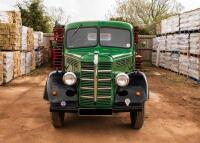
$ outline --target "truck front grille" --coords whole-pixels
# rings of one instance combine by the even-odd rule
[[[111,63],[107,62],[102,62],[98,63],[97,78],[97,85],[96,89],[95,89],[94,82],[95,82],[94,75],[94,63],[90,62],[83,62],[81,63],[81,67],[80,84],[80,94],[79,102],[80,106],[85,107],[110,107],[112,104],[112,80],[111,67]],[[95,90],[97,94],[95,98]]]

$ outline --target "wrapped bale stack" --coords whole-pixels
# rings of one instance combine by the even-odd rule
[[[195,10],[183,13],[180,15],[180,30],[183,31],[198,30],[200,29],[200,9],[197,9]]]
[[[34,48],[34,42],[33,29],[32,28],[28,28],[27,33],[27,51],[32,51]]]
[[[190,52],[189,50],[190,54],[196,55],[200,55],[200,33],[191,33],[190,36],[190,41],[189,39],[190,43]]]
[[[187,54],[188,54],[189,50],[189,34],[175,34],[175,39],[177,39],[177,45],[176,45],[178,50],[182,53]]]
[[[3,55],[3,83],[7,83],[11,81],[13,78],[13,71],[14,67],[13,56],[13,52],[1,52]]]
[[[20,12],[16,11],[0,11],[0,23],[13,23],[17,25],[22,25],[21,14]]]
[[[153,46],[152,50],[153,48],[152,55],[152,63],[153,65],[158,66],[158,62],[159,58],[157,55],[159,54],[159,47],[158,49],[159,41],[159,37],[155,37],[154,39],[153,37]]]
[[[25,74],[27,74],[31,72],[32,58],[31,52],[26,52],[25,55]]]
[[[26,53],[24,52],[20,52],[20,69],[21,75],[27,74],[26,73]]]
[[[189,71],[188,72],[190,77],[192,77],[198,80],[200,80],[200,57],[196,57],[190,56],[189,59]]]
[[[167,19],[161,21],[160,26],[161,24],[161,34],[158,35],[153,43],[152,63],[155,64],[156,59],[158,54],[160,55],[159,58],[159,64],[160,66],[190,77],[191,77],[197,80],[200,80],[200,63],[199,65],[200,59],[200,9],[194,9],[196,10],[188,11],[176,16],[173,16]],[[162,38],[166,36],[167,37],[165,41],[166,41],[166,45],[164,47],[164,38]],[[159,52],[158,50],[154,49],[159,49]]]
[[[43,64],[43,48],[44,50],[43,41],[43,32],[37,31],[35,32],[34,33],[34,39],[35,47],[34,45],[35,52],[35,56],[36,66],[39,67]]]

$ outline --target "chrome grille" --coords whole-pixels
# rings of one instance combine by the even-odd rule
[[[83,62],[81,63],[81,67],[80,84],[80,98],[79,100],[80,106],[89,107],[93,107],[102,106],[100,107],[107,106],[111,106],[112,104],[112,80],[111,67],[111,63],[109,62],[102,62],[98,63],[97,80],[97,89],[94,88],[94,63],[90,62]],[[98,90],[95,92],[97,92],[96,103],[95,101],[94,90]]]

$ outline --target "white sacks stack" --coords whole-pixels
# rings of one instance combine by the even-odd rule
[[[25,56],[26,54],[25,59],[26,59],[25,68],[25,73],[27,74],[31,72],[31,66],[32,60],[32,56],[31,52],[26,52]]]
[[[198,80],[200,80],[200,58],[196,57],[194,57],[190,56],[189,59],[189,76],[190,76]]]
[[[171,51],[179,49],[178,48],[178,41],[177,37],[173,34],[174,35],[167,35],[166,44],[166,49],[165,50],[167,51]]]
[[[188,30],[196,30],[200,29],[200,9],[194,9],[196,10],[186,12],[181,14],[180,17],[180,29],[181,31]]]
[[[181,74],[188,75],[189,69],[189,57],[187,55],[183,55],[181,54],[179,58],[179,71]]]
[[[35,31],[34,34],[34,49],[37,49],[41,46],[43,46],[43,32],[39,31]]]
[[[158,44],[159,42],[158,47],[160,51],[164,51],[166,47],[166,36],[160,36],[162,37],[158,37]]]
[[[200,33],[191,33],[190,36],[190,41],[189,39],[190,43],[190,54],[193,54],[200,55]]]
[[[180,52],[184,53],[188,53],[189,51],[189,34],[175,34],[175,38],[177,41],[177,45],[174,45],[178,47],[177,48]]]
[[[26,53],[25,52],[21,52],[20,55],[20,60],[21,64],[20,65],[21,75],[27,74],[26,73]]]
[[[37,33],[35,31],[34,34],[34,49],[38,49],[39,45],[39,41],[38,38],[39,38]]]
[[[161,21],[161,34],[169,33],[173,33],[179,31],[179,15],[175,15],[175,16],[170,17]]]
[[[21,50],[23,51],[27,50],[27,35],[28,27],[24,26],[21,26]]]
[[[7,83],[13,79],[13,71],[14,67],[13,58],[13,52],[3,52],[3,70],[4,74],[3,72],[4,81],[2,82]]]
[[[179,56],[178,52],[172,52],[171,55],[171,61],[170,70],[177,72],[179,72]]]

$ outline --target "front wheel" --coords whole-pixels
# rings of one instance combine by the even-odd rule
[[[64,126],[64,113],[62,112],[51,112],[51,115],[52,123],[55,128],[59,128]]]
[[[144,105],[143,103],[141,110],[133,110],[130,112],[131,126],[133,129],[138,129],[142,128],[144,121]]]

